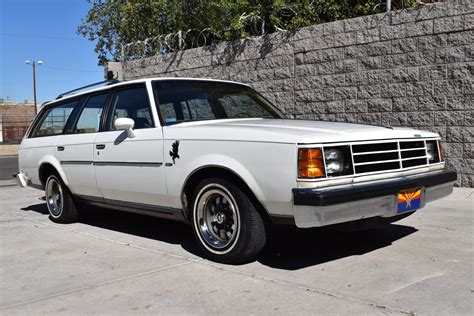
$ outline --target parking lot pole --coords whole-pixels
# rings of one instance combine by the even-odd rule
[[[35,116],[37,113],[37,105],[36,88],[36,67],[37,63],[39,65],[43,64],[41,60],[37,61],[32,61],[26,60],[25,63],[28,64],[32,65],[33,84],[34,92],[34,110]]]

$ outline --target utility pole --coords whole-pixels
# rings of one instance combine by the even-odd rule
[[[37,113],[37,105],[36,86],[36,64],[40,65],[43,63],[40,59],[40,61],[31,61],[27,60],[26,59],[25,64],[30,64],[32,67],[33,84],[34,96],[34,110],[35,116]]]

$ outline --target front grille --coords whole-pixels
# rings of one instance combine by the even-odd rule
[[[428,165],[425,142],[424,140],[418,140],[414,141],[397,141],[380,143],[360,144],[355,144],[351,145],[354,164],[354,170],[355,174],[359,174],[382,171],[396,170],[413,167]]]

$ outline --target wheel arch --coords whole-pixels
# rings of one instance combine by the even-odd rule
[[[236,183],[249,195],[249,197],[255,205],[257,209],[261,212],[265,219],[271,221],[268,211],[262,202],[259,201],[258,195],[244,179],[235,171],[228,167],[220,165],[207,165],[194,169],[188,176],[184,182],[180,195],[181,203],[183,207],[183,212],[186,220],[190,221],[190,214],[192,207],[190,201],[194,192],[194,189],[199,182],[205,179],[214,177],[231,179]]]
[[[55,157],[49,156],[45,156],[39,163],[38,174],[41,184],[41,185],[43,189],[48,175],[54,172],[58,174],[58,175],[67,187],[69,188],[69,184],[66,177],[64,172],[59,162]]]

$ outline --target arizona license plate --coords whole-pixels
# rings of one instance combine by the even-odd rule
[[[411,189],[402,191],[398,193],[398,207],[397,212],[398,214],[403,213],[409,211],[415,210],[420,208],[421,198],[421,188],[414,188],[416,189]]]

